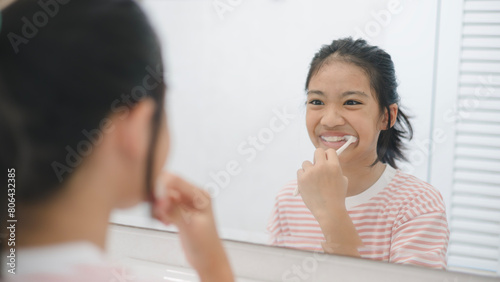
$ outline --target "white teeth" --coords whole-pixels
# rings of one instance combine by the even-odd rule
[[[331,142],[347,141],[346,136],[321,136],[321,137],[324,141]]]

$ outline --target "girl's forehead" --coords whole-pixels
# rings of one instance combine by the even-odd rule
[[[335,61],[337,62],[331,62],[322,66],[311,78],[308,89],[308,93],[317,93],[321,92],[325,95],[340,95],[346,92],[363,92],[375,99],[374,92],[371,87],[370,79],[363,69],[351,63]]]
[[[330,77],[330,80],[337,78],[344,78],[342,79],[350,78],[367,81],[369,82],[369,78],[367,74],[364,69],[352,63],[347,62],[343,61],[335,60],[333,61],[331,60],[324,63],[316,72],[312,77],[311,80],[318,76],[325,77]]]

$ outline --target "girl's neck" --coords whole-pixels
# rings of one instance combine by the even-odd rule
[[[101,183],[94,181],[90,177],[86,179],[88,181],[81,181],[81,175],[75,175],[75,181],[58,194],[46,200],[33,204],[25,204],[19,207],[16,237],[16,246],[23,248],[44,246],[77,241],[84,241],[89,242],[104,250],[111,209],[109,196],[105,192],[107,187]]]
[[[371,166],[371,164],[352,165],[350,166],[342,167],[343,173],[348,179],[348,184],[347,197],[354,196],[359,194],[365,191],[369,188],[380,178],[384,171],[386,167],[386,165],[378,161],[375,165]]]
[[[18,220],[17,245],[21,248],[46,246],[70,242],[84,241],[89,242],[104,250],[108,225],[109,214],[95,206],[90,201],[87,214],[80,214],[81,208],[76,206],[74,210],[68,209],[40,209],[28,208],[20,215]]]
[[[47,217],[37,216],[31,219],[29,225],[24,223],[20,220],[18,221],[19,227],[17,244],[20,248],[39,247],[71,242],[78,242],[82,241],[89,242],[104,250],[105,248],[106,230],[108,225],[108,221],[101,218],[96,218],[91,221],[77,217],[70,219],[70,215],[66,214],[58,217],[54,216]],[[33,221],[37,221],[35,225]]]

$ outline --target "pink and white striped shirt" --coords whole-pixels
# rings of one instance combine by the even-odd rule
[[[449,234],[444,201],[438,190],[427,183],[387,165],[385,170],[377,182],[364,192],[346,199],[347,210],[364,245],[358,251],[363,258],[406,264],[412,264],[435,268],[445,268]],[[271,244],[279,246],[322,252],[321,244],[325,239],[318,223],[300,196],[294,197],[293,192],[297,186],[297,181],[291,181],[277,195],[273,212],[268,225],[268,230],[271,234]]]
[[[16,250],[17,263],[14,275],[7,272],[7,265],[2,268],[5,278],[5,282],[90,282],[111,282],[115,281],[140,282],[165,281],[163,277],[153,280],[140,279],[126,267],[113,264],[107,259],[102,251],[96,246],[89,242],[83,241],[79,242],[70,242],[38,247],[22,248]]]

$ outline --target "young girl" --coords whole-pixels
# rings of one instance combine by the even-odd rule
[[[307,99],[306,114],[306,124],[309,136],[316,149],[313,163],[305,161],[297,173],[297,181],[291,182],[278,194],[272,217],[268,226],[271,236],[272,244],[282,246],[354,256],[398,263],[419,265],[437,268],[446,268],[446,254],[449,236],[444,203],[439,191],[427,183],[396,169],[396,160],[404,160],[402,138],[411,139],[412,129],[407,117],[398,106],[399,98],[394,68],[390,55],[377,47],[368,45],[365,40],[339,39],[322,47],[312,60],[306,82]],[[358,138],[339,157],[336,152],[347,140],[347,135]],[[293,196],[297,186],[301,196]]]
[[[2,277],[14,281],[115,281],[117,272],[106,263],[103,255],[110,213],[113,209],[129,207],[153,196],[153,184],[159,183],[153,213],[160,221],[176,224],[188,260],[203,281],[233,281],[231,269],[216,230],[209,195],[176,176],[160,173],[168,151],[169,140],[165,121],[163,68],[159,43],[144,14],[134,2],[129,0],[90,0],[52,1],[18,0],[4,10],[0,38],[0,160],[3,173],[9,171],[9,198],[15,200],[15,246],[2,237]],[[16,268],[15,274],[7,272],[5,251],[15,247]],[[2,197],[2,225],[6,223],[6,188]],[[1,230],[4,235],[7,229],[3,226]]]

